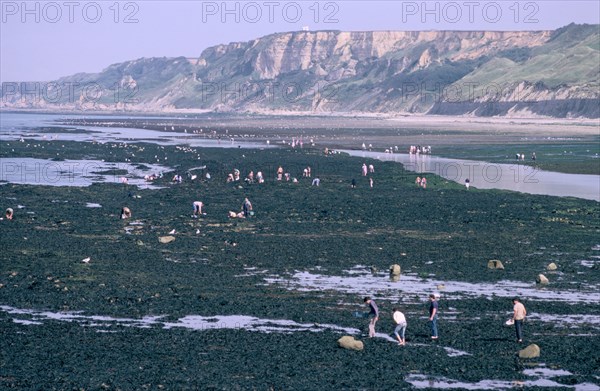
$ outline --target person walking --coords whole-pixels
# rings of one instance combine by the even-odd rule
[[[517,341],[519,343],[523,342],[523,322],[526,316],[526,310],[524,306],[516,296],[513,300],[513,322],[514,322]]]
[[[429,311],[429,320],[431,328],[431,339],[438,340],[438,329],[437,325],[438,313],[438,303],[435,294],[430,294],[429,297],[430,302]]]
[[[405,316],[398,308],[393,308],[393,319],[396,324],[395,331],[394,329],[394,334],[398,340],[400,345],[405,345],[405,332],[407,325],[406,321]]]
[[[364,299],[364,303],[368,305],[370,309],[370,311],[368,315],[370,319],[369,326],[369,338],[371,338],[375,336],[375,325],[379,318],[379,314],[378,307],[374,301],[369,297],[365,297]]]

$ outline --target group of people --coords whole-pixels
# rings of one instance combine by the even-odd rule
[[[523,343],[523,323],[526,316],[527,312],[523,304],[521,303],[519,298],[516,297],[512,299],[513,305],[513,315],[508,324],[514,324],[515,328],[517,343]],[[432,293],[429,296],[428,322],[431,330],[431,339],[436,341],[439,337],[438,332],[438,317],[439,309],[438,296]],[[405,334],[407,326],[407,321],[405,316],[399,308],[393,308],[392,314],[392,318],[395,324],[395,328],[393,333],[398,341],[398,344],[402,346],[406,344]],[[370,310],[368,314],[369,319],[368,332],[369,338],[373,338],[376,334],[375,329],[376,324],[379,319],[379,308],[373,299],[366,296],[363,300]]]
[[[409,148],[409,154],[417,154],[415,155],[422,154],[431,154],[431,146],[424,146],[416,145],[418,146],[411,145]]]
[[[427,187],[427,181],[426,177],[422,177],[418,176],[417,177],[415,181],[417,187],[422,187],[420,188],[426,189]]]
[[[525,154],[516,153],[515,158],[516,156],[516,160],[519,160],[524,161],[525,159]],[[537,159],[536,154],[534,151],[531,156],[531,160],[535,161]]]

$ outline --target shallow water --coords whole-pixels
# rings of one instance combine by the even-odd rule
[[[414,387],[419,389],[426,388],[449,389],[482,390],[497,390],[526,387],[547,387],[566,388],[573,389],[577,391],[596,391],[600,389],[597,385],[590,383],[584,383],[572,386],[561,384],[544,376],[539,376],[541,373],[527,373],[527,375],[532,377],[536,376],[536,379],[521,381],[483,380],[476,383],[463,382],[442,377],[430,377],[420,374],[410,374],[404,379]]]
[[[122,183],[121,177],[127,178],[127,183],[143,189],[161,189],[143,179],[144,175],[169,171],[168,167],[158,165],[144,164],[147,168],[141,169],[137,165],[129,163],[114,163],[95,160],[66,160],[56,161],[44,159],[28,158],[0,158],[0,181],[22,184],[53,186],[66,186],[85,187],[95,183]],[[126,170],[128,174],[100,174],[108,170]]]
[[[567,196],[591,200],[600,201],[600,176],[596,175],[567,174],[563,173],[544,171],[522,164],[505,164],[489,163],[480,161],[443,158],[429,155],[399,154],[351,150],[339,150],[353,156],[396,162],[401,163],[405,169],[419,173],[431,173],[461,184],[468,178],[472,187],[482,189],[497,189],[515,191],[524,193],[566,197]]]
[[[339,276],[334,276],[319,274],[308,271],[297,271],[290,276],[267,276],[263,278],[267,284],[276,284],[291,290],[304,291],[321,291],[328,290],[365,296],[371,295],[388,300],[399,301],[404,301],[422,297],[426,292],[434,292],[439,294],[446,300],[459,300],[465,297],[484,297],[488,298],[521,296],[536,301],[560,301],[570,303],[600,303],[600,297],[599,286],[589,286],[585,289],[571,290],[560,290],[549,287],[539,288],[532,282],[531,284],[515,281],[502,280],[495,283],[474,283],[458,281],[452,281],[430,278],[421,278],[413,274],[402,274],[399,281],[392,281],[386,273],[372,274],[366,266],[359,265]],[[444,290],[438,290],[439,285],[445,285]]]
[[[147,316],[140,319],[126,318],[117,318],[105,316],[85,315],[80,312],[56,312],[14,308],[9,306],[0,306],[0,310],[14,316],[13,322],[25,325],[43,325],[43,322],[51,320],[78,323],[84,326],[103,328],[115,326],[135,327],[142,328],[159,327],[166,330],[178,327],[195,330],[226,329],[239,329],[243,330],[269,333],[320,332],[327,330],[340,333],[351,334],[357,334],[361,332],[357,329],[341,327],[336,325],[312,323],[298,323],[292,320],[278,319],[264,319],[243,315],[221,315],[211,316],[189,315],[179,319],[174,322],[163,321],[164,315],[158,316]]]
[[[0,127],[0,139],[7,141],[22,139],[75,141],[82,142],[147,142],[162,145],[188,145],[192,147],[246,148],[271,148],[276,146],[260,142],[252,142],[241,139],[233,140],[224,138],[220,140],[206,137],[202,134],[168,132],[147,129],[112,127],[79,126],[61,125],[65,120],[86,118],[91,120],[95,117],[89,117],[69,115],[68,116],[45,114],[2,113],[2,119]],[[37,127],[50,126],[54,127],[55,132],[49,133],[35,132]],[[69,129],[77,129],[87,131],[80,133],[61,132],[60,128]],[[135,117],[141,120],[153,117]],[[130,117],[110,117],[115,119],[122,118],[132,118]],[[166,121],[170,118],[160,118]],[[107,117],[97,117],[105,119]]]

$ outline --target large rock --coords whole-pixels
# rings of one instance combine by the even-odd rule
[[[354,337],[350,336],[344,336],[337,340],[339,347],[340,347],[351,350],[361,351],[364,349],[364,345],[362,341],[355,340]]]
[[[401,272],[401,268],[400,265],[396,264],[394,264],[390,266],[390,275],[395,276],[400,276]]]
[[[495,269],[504,270],[504,267],[501,261],[499,260],[489,260],[487,266],[490,269]]]
[[[176,238],[173,236],[168,235],[170,236],[165,236],[159,237],[160,244],[161,243],[165,244],[175,241]]]
[[[536,278],[536,282],[539,284],[544,285],[548,284],[549,282],[548,278],[543,275],[544,274],[539,274]]]
[[[525,348],[521,350],[520,350],[518,354],[520,358],[535,358],[540,356],[540,349],[538,345],[534,344],[531,344]]]
[[[553,262],[551,263],[547,266],[547,270],[550,271],[555,271],[557,269],[557,265]]]

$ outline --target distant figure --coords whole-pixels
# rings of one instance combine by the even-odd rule
[[[264,183],[264,179],[263,175],[261,171],[258,171],[256,175],[257,180],[259,184]]]
[[[379,314],[378,307],[374,301],[369,297],[365,297],[364,299],[364,303],[368,305],[370,309],[369,316],[370,320],[369,325],[369,338],[371,338],[375,336],[375,325],[379,318]]]
[[[207,172],[205,176],[206,180],[210,180],[211,178],[211,177],[210,173]]]
[[[131,218],[132,214],[131,210],[127,207],[123,207],[121,211],[121,219],[126,219]]]
[[[245,218],[243,212],[241,212],[237,213],[233,211],[229,211],[228,213],[228,217],[231,218]]]
[[[248,217],[253,209],[252,205],[248,198],[245,198],[243,203],[242,206],[242,210],[244,217]]]
[[[536,156],[535,152],[533,152],[531,158],[534,162],[536,160]]]
[[[526,310],[524,306],[516,296],[512,301],[514,305],[513,310],[513,319],[515,327],[516,334],[517,340],[519,343],[523,342],[523,322],[526,316]]]
[[[193,215],[192,217],[196,218],[200,215],[202,215],[202,207],[204,206],[202,202],[200,201],[194,201],[193,204]]]
[[[121,177],[120,179],[121,183],[126,184],[128,184],[128,178],[124,177]]]
[[[367,167],[366,163],[363,163],[362,168],[362,174],[363,176],[367,176]]]
[[[14,214],[14,212],[12,208],[7,208],[5,212],[5,216],[7,220],[13,220]]]
[[[370,173],[374,173],[374,166],[375,165],[371,164],[368,166],[369,172]]]
[[[311,167],[309,166],[308,165],[306,169],[307,169],[308,178],[309,176],[310,178],[312,174],[311,173]]]
[[[466,178],[465,181],[465,185],[467,190],[468,190],[470,186],[470,182],[469,178]]]
[[[429,320],[431,327],[431,339],[438,339],[438,330],[437,326],[438,312],[438,303],[435,294],[430,294],[429,297],[430,301],[429,314]]]
[[[366,146],[364,142],[362,144],[362,149],[365,150],[366,150]]]
[[[428,188],[427,187],[427,180],[424,176],[422,179],[421,177],[421,187],[424,189]]]
[[[351,188],[356,188],[356,182],[354,178],[353,178],[351,182]]]
[[[306,167],[303,171],[303,177],[308,177],[308,170]]]
[[[418,176],[415,181],[416,184],[419,188],[421,185],[421,178]]]
[[[373,178],[371,178],[373,177],[369,178],[369,184],[370,188],[373,188]]]
[[[320,180],[317,176],[317,178],[314,178],[312,182],[312,186],[317,186],[317,188],[320,184]]]
[[[515,157],[516,157],[516,160],[520,160],[520,155],[518,152]]]
[[[393,319],[396,324],[395,331],[394,329],[394,334],[398,340],[400,345],[405,345],[405,332],[407,325],[406,319],[404,315],[398,308],[393,308]]]
[[[280,181],[282,180],[283,174],[283,169],[280,165],[277,171],[277,180]]]

